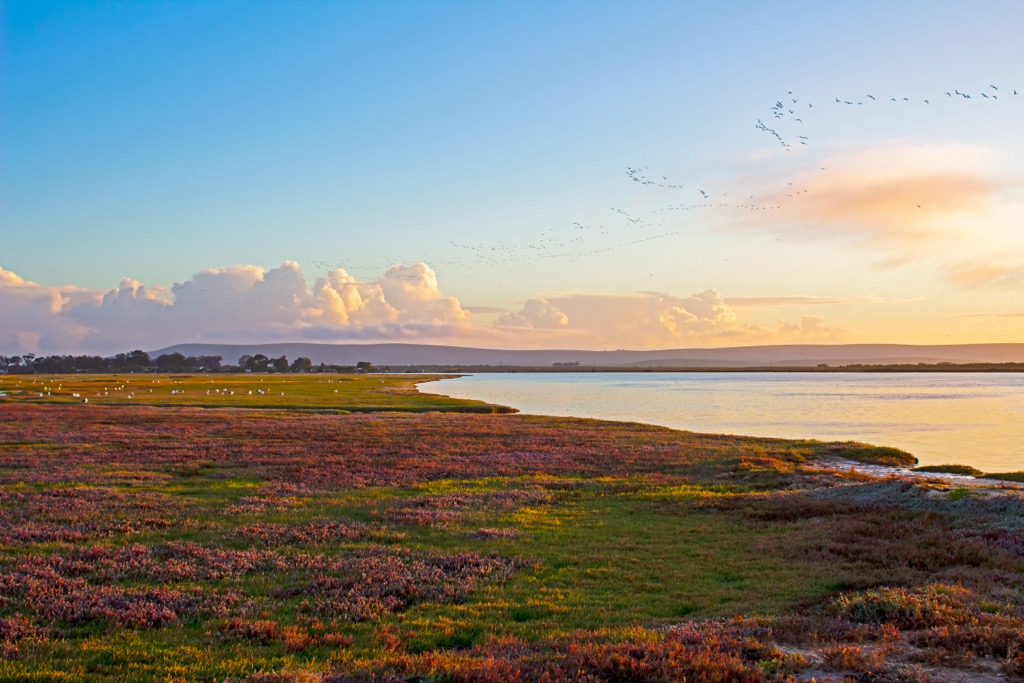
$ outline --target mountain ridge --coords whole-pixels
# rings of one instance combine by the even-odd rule
[[[984,363],[1024,362],[1024,343],[956,344],[934,345],[884,344],[796,344],[682,349],[596,351],[573,349],[494,349],[426,344],[388,343],[359,344],[287,343],[227,344],[188,343],[173,345],[149,352],[152,357],[177,352],[187,356],[221,355],[225,363],[234,364],[243,355],[263,354],[272,358],[284,355],[290,360],[306,356],[316,364],[353,366],[359,362],[370,362],[378,366],[432,366],[441,365],[538,367],[561,363],[578,363],[583,366],[622,367],[750,367],[776,365],[791,366],[869,364]]]

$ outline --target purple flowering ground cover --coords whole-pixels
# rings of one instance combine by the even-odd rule
[[[414,412],[336,414],[302,410],[87,404],[8,400],[0,404],[0,680],[415,681],[787,681],[943,681],[1024,679],[1024,496],[1016,487],[964,487],[937,480],[883,478],[819,467],[827,458],[906,462],[905,453],[860,445],[694,434],[645,425],[506,414]]]

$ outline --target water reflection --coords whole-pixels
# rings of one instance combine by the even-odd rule
[[[925,464],[961,463],[992,472],[1024,469],[1024,375],[1004,373],[921,373],[899,374],[859,373],[569,373],[478,374],[421,386],[422,390],[513,406],[526,413],[636,421],[701,432],[831,440],[856,440],[900,447],[913,453]]]

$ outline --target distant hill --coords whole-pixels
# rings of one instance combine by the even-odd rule
[[[1024,362],[1024,343],[938,345],[858,344],[830,345],[782,345],[697,349],[589,351],[581,350],[506,350],[402,343],[358,344],[274,343],[270,344],[180,344],[149,352],[154,358],[162,354],[177,352],[187,356],[220,355],[226,364],[235,364],[240,356],[262,354],[274,358],[284,355],[291,361],[299,357],[309,357],[315,364],[353,365],[364,360],[379,366],[512,366],[541,367],[559,363],[578,362],[582,366],[625,367],[705,367],[812,366],[824,363],[832,366],[856,364],[983,363]]]

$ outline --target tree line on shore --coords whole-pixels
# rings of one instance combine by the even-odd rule
[[[365,360],[352,365],[314,364],[308,357],[300,357],[291,362],[283,355],[275,359],[262,354],[242,355],[234,365],[224,363],[221,355],[186,356],[178,352],[160,355],[154,358],[144,351],[136,350],[108,357],[63,355],[37,356],[31,353],[10,356],[0,355],[0,374],[128,373],[241,373],[245,372],[276,373],[326,372],[351,373],[384,371],[449,373],[454,372],[704,372],[807,372],[811,373],[876,372],[1024,372],[1024,362],[994,362],[891,364],[855,364],[832,366],[822,363],[815,366],[685,367],[583,366],[576,362],[556,362],[549,366],[437,365],[399,365],[379,368]]]
[[[84,355],[63,355],[37,356],[31,353],[11,356],[0,355],[0,372],[12,374],[113,373],[151,372],[156,373],[180,372],[201,373],[230,373],[253,372],[287,373],[316,372],[366,372],[375,370],[371,362],[361,362],[353,366],[341,366],[322,363],[315,365],[308,357],[300,357],[291,362],[283,355],[277,358],[271,358],[263,354],[242,355],[234,365],[224,363],[222,356],[186,356],[178,352],[159,355],[155,359],[141,349],[108,357]]]

